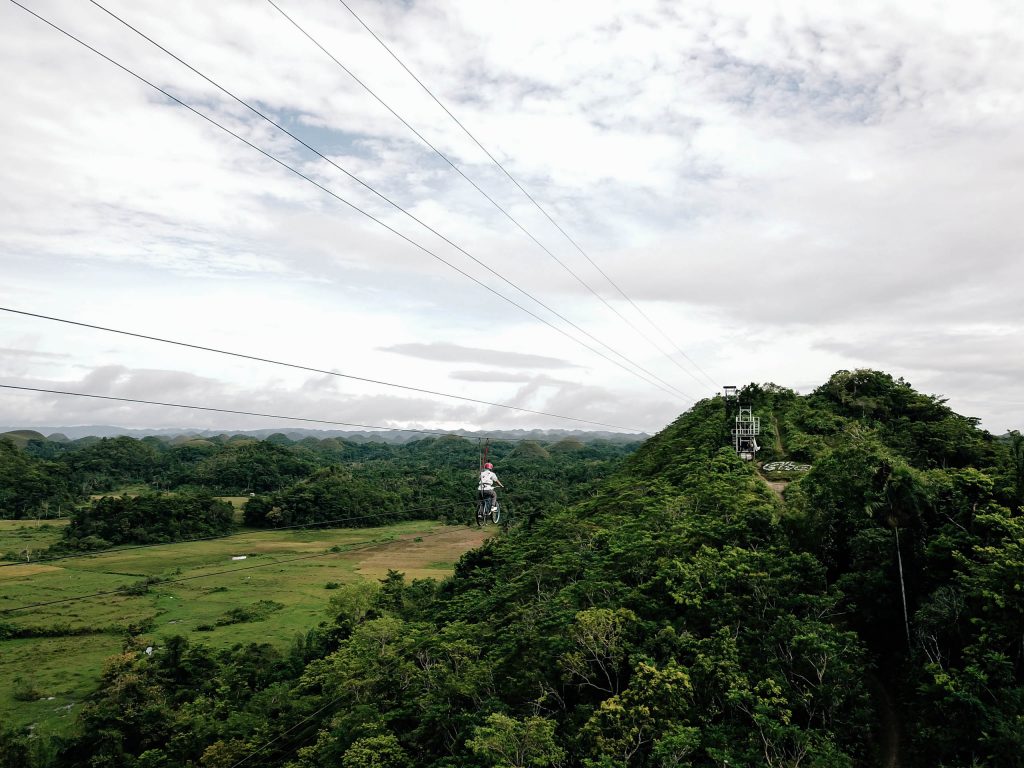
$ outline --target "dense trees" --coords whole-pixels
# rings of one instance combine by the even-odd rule
[[[310,475],[317,463],[301,449],[292,449],[276,443],[252,441],[228,446],[225,450],[215,453],[197,464],[192,482],[218,492],[227,494],[275,491]]]
[[[616,467],[623,450],[603,445],[495,445],[492,450],[518,503],[532,501],[517,525],[462,558],[452,579],[408,582],[395,571],[379,583],[358,582],[338,589],[327,616],[284,653],[258,644],[216,652],[177,638],[151,657],[131,638],[82,712],[79,734],[63,746],[60,768],[232,766],[258,751],[261,764],[286,768],[354,767],[554,766],[655,768],[757,765],[844,768],[882,764],[883,733],[903,733],[903,742],[887,744],[903,765],[1022,766],[1024,745],[1024,519],[1020,515],[1021,441],[995,439],[933,399],[878,371],[841,372],[806,398],[774,385],[751,385],[742,392],[766,425],[766,456],[811,461],[814,468],[789,484],[781,502],[752,466],[730,450],[723,400],[704,400]],[[311,469],[296,482],[256,497],[245,511],[250,524],[286,526],[459,495],[476,461],[475,446],[456,438],[367,447],[335,441],[289,445],[279,438],[258,452],[237,454],[236,466],[288,455]],[[220,446],[193,459],[195,468],[214,457],[230,463],[240,447]],[[0,746],[17,755],[24,738],[7,733]],[[872,689],[894,699],[895,709],[880,705]]]
[[[0,438],[0,518],[19,518],[48,513],[53,506],[55,516],[59,505],[68,503],[74,496],[68,486],[67,472],[61,465],[34,457],[18,447],[8,439]]]
[[[0,437],[0,517],[53,516],[75,504],[84,505],[91,497],[130,487],[133,493],[146,490],[202,492],[218,495],[257,495],[249,521],[259,525],[282,525],[266,519],[266,513],[286,498],[295,520],[329,519],[325,506],[338,506],[336,517],[355,508],[376,511],[382,507],[395,510],[394,520],[423,513],[458,521],[468,517],[464,507],[475,498],[475,472],[480,456],[478,443],[455,436],[417,440],[403,445],[308,438],[295,442],[279,434],[265,441],[242,438],[177,439],[87,438],[73,442],[21,439],[22,447]],[[503,478],[525,514],[534,515],[588,493],[635,446],[623,443],[570,441],[549,451],[542,444],[494,442],[490,456],[498,462]],[[326,483],[333,484],[340,497],[310,497]],[[329,474],[342,466],[345,483]]]
[[[850,624],[872,649],[879,665],[893,678],[910,742],[904,750],[914,765],[1023,765],[1024,740],[1024,603],[1015,599],[1022,577],[1020,544],[1024,530],[1019,503],[1012,435],[1002,442],[975,428],[973,421],[952,413],[939,400],[918,394],[905,383],[877,372],[842,372],[809,398],[811,408],[828,411],[837,420],[832,430],[822,433],[829,447],[819,453],[813,470],[787,493],[794,539],[821,560],[842,599],[838,607],[848,613]]]
[[[115,755],[129,766],[141,753],[174,764],[230,764],[281,733],[303,734],[303,749],[290,751],[282,738],[262,754],[269,764],[442,766],[657,765],[776,764],[850,765],[871,753],[871,718],[863,683],[866,650],[854,634],[829,622],[840,596],[830,593],[824,569],[811,554],[793,552],[776,520],[779,503],[748,466],[720,445],[720,405],[705,403],[674,426],[667,437],[642,448],[621,472],[569,506],[551,507],[461,560],[455,577],[443,584],[412,582],[392,573],[378,588],[342,587],[329,620],[295,648],[293,678],[263,678],[247,696],[231,699],[215,679],[188,690],[164,670],[168,660],[135,653],[123,669],[114,669],[87,713],[114,710],[114,695],[138,696],[171,712],[165,723],[148,730],[130,721],[123,736],[109,719],[82,723],[106,740],[66,753],[72,766],[78,754]],[[304,500],[348,495],[356,473],[323,472],[276,497],[280,514],[292,514]],[[232,712],[182,736],[186,718],[217,711]],[[330,711],[311,726],[302,720],[326,706]],[[130,709],[147,722],[141,701]],[[229,674],[219,662],[209,677]],[[528,461],[549,460],[531,450]]]
[[[303,480],[274,493],[258,495],[246,504],[245,519],[248,525],[274,527],[353,518],[351,525],[374,525],[383,522],[429,516],[460,523],[470,517],[475,500],[478,446],[458,437],[420,439],[404,446],[339,447],[335,441],[322,441],[328,445],[314,447],[302,444],[323,461],[340,455],[360,458],[318,469]],[[491,448],[490,457],[497,462],[507,491],[502,494],[514,513],[526,521],[592,493],[602,479],[606,478],[632,446],[601,442],[582,444],[573,451],[549,450],[540,445],[497,442]]]
[[[381,525],[408,517],[398,494],[384,489],[378,484],[356,479],[351,472],[336,466],[318,471],[315,475],[271,496],[250,499],[245,506],[245,521],[247,525],[262,527],[278,527],[331,522],[335,524],[354,527]],[[416,510],[414,514],[422,514],[423,510]]]
[[[229,503],[204,495],[193,494],[161,495],[152,494],[139,496],[103,497],[77,511],[64,531],[63,547],[69,549],[95,549],[117,544],[134,543],[142,544],[168,542],[226,534],[233,528],[233,508]]]
[[[70,472],[84,493],[102,492],[124,484],[149,482],[153,480],[157,470],[159,450],[152,442],[125,437],[114,437],[94,442],[77,451],[69,451],[64,454]]]
[[[100,549],[119,543],[153,543],[229,533],[232,526],[226,507],[213,503],[210,494],[251,495],[245,510],[245,524],[262,528],[331,523],[359,527],[427,517],[459,522],[472,518],[480,445],[456,436],[418,440],[402,445],[307,438],[295,443],[282,434],[262,442],[247,438],[176,439],[86,438],[72,443],[17,433],[18,443],[0,437],[0,517],[74,517],[58,550]],[[575,441],[550,453],[542,445],[495,442],[490,456],[499,461],[507,487],[515,491],[505,495],[507,520],[517,512],[527,520],[590,492],[634,448],[631,444]],[[101,493],[112,493],[143,498],[104,498]]]

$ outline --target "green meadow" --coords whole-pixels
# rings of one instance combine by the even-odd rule
[[[296,530],[244,530],[233,537],[203,542],[188,542],[135,549],[110,550],[48,563],[6,561],[0,572],[0,639],[0,678],[0,722],[14,726],[34,724],[38,733],[67,733],[83,698],[94,689],[106,658],[119,652],[131,633],[157,648],[164,639],[177,633],[217,648],[263,641],[283,648],[323,618],[334,586],[361,578],[382,578],[390,568],[405,573],[408,579],[446,577],[463,552],[480,544],[487,533],[475,528],[447,526],[434,521],[410,521],[379,528]],[[49,527],[26,521],[0,521],[0,554],[42,549],[60,537],[60,525],[52,520]],[[34,604],[122,589],[134,585],[138,594],[108,594],[29,608]],[[30,637],[9,638],[12,631]]]
[[[37,555],[60,539],[62,530],[69,521],[65,518],[60,520],[53,519],[37,521],[27,520],[0,520],[0,562],[17,560],[34,559]]]

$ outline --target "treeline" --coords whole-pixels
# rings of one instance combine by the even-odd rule
[[[275,494],[252,498],[245,504],[244,517],[246,525],[257,527],[275,527],[329,523],[349,527],[369,527],[403,519],[416,512],[427,515],[450,512],[457,505],[438,503],[422,509],[409,509],[403,502],[400,493],[354,477],[351,471],[335,466],[318,471],[315,475]],[[467,496],[464,490],[454,498]]]
[[[75,511],[68,525],[63,529],[61,542],[50,548],[52,555],[68,551],[101,549],[120,544],[148,544],[167,543],[230,533],[234,526],[234,512],[231,504],[208,495],[188,493],[172,495],[105,496]]]
[[[181,640],[149,657],[134,643],[106,671],[98,692],[82,709],[79,735],[63,747],[57,764],[69,766],[231,766],[262,747],[260,764],[300,768],[333,765],[349,768],[476,765],[485,766],[756,765],[769,758],[780,766],[806,755],[808,764],[846,766],[871,754],[871,713],[862,677],[866,650],[852,633],[829,622],[839,598],[828,590],[824,569],[809,553],[793,553],[776,521],[777,505],[770,491],[717,438],[692,446],[708,412],[698,408],[668,463],[652,460],[651,450],[641,450],[624,473],[606,482],[596,495],[519,526],[462,559],[452,580],[407,582],[394,572],[379,585],[361,583],[340,589],[329,616],[285,653],[259,645],[219,653]]]
[[[1017,432],[998,439],[976,427],[976,421],[952,413],[941,400],[917,394],[904,382],[871,370],[839,373],[803,403],[835,420],[834,431],[816,434],[831,446],[817,455],[812,471],[787,493],[791,538],[820,560],[841,601],[844,620],[868,647],[880,678],[890,680],[907,740],[903,757],[910,765],[1024,765],[1024,602],[1019,593],[1024,580],[1024,438]],[[798,412],[776,405],[787,425],[801,424]]]
[[[312,475],[275,493],[257,495],[245,504],[245,523],[257,527],[276,527],[344,521],[346,525],[367,526],[417,517],[435,517],[458,523],[469,518],[475,505],[476,471],[479,460],[479,446],[455,437],[425,440],[391,449],[383,456],[378,450],[371,458],[317,469]],[[547,510],[560,508],[590,494],[635,446],[603,443],[587,444],[568,439],[547,447],[534,443],[497,443],[490,447],[489,458],[495,461],[506,488],[501,497],[508,502],[506,509],[527,523]]]
[[[0,517],[71,517],[60,542],[50,549],[50,556],[123,544],[162,543],[229,533],[234,525],[227,504],[213,500],[212,495],[246,495],[244,523],[255,528],[321,524],[362,527],[424,517],[459,522],[472,518],[481,445],[460,437],[429,438],[400,445],[348,442],[336,439],[291,441],[281,434],[260,442],[248,438],[175,442],[153,438],[86,439],[73,443],[28,439],[21,448],[0,437]],[[489,447],[489,457],[497,462],[508,491],[506,511],[525,520],[589,494],[636,445],[596,441],[588,444],[569,438],[552,444],[497,442]],[[100,489],[122,495],[85,494]]]
[[[793,391],[773,384],[749,385],[741,390],[739,399],[754,406],[754,412],[762,415],[761,461],[790,460],[809,463],[846,444],[857,434],[868,435],[912,465],[921,469],[975,466],[988,468],[1003,486],[1002,492],[1016,495],[1016,504],[1020,503],[1024,489],[1024,471],[1021,467],[1022,436],[1017,432],[998,438],[978,428],[978,419],[960,415],[951,410],[942,398],[917,392],[905,381],[876,370],[839,371],[826,383],[806,396],[799,396]]]
[[[233,495],[276,490],[307,476],[324,464],[353,458],[356,452],[325,445],[314,450],[309,446],[248,439],[196,439],[179,443],[150,437],[139,440],[131,437],[87,438],[72,442],[29,440],[20,448],[7,439],[0,437],[0,475],[10,489],[8,499],[0,499],[0,513],[9,516],[37,516],[59,502],[78,501],[127,486],[142,486],[157,490],[201,490],[220,495]]]
[[[130,639],[80,713],[77,734],[52,746],[52,755],[34,758],[26,734],[0,734],[0,755],[33,767],[227,768],[256,756],[262,765],[290,768],[452,768],[456,766],[631,768],[750,766],[1024,766],[1024,519],[1021,515],[1024,452],[1018,435],[996,439],[934,399],[881,372],[844,370],[806,398],[774,385],[751,386],[742,393],[766,426],[766,456],[810,461],[814,467],[788,486],[780,502],[756,471],[728,448],[728,410],[721,397],[700,402],[586,493],[575,493],[463,557],[450,580],[408,582],[396,572],[378,584],[361,582],[339,589],[328,615],[285,652],[257,644],[218,652],[177,638],[148,656],[144,638]],[[265,514],[301,514],[300,494],[352,483],[359,475],[354,464],[342,471],[317,473],[266,499]],[[540,468],[558,452],[520,458]],[[381,486],[404,500],[408,485]],[[434,442],[418,450],[447,450]]]
[[[475,494],[475,475],[481,455],[479,442],[453,436],[419,440],[400,445],[309,438],[293,442],[283,435],[273,435],[262,442],[247,438],[189,440],[179,443],[159,438],[88,438],[73,442],[27,440],[22,448],[0,437],[0,517],[67,517],[69,510],[87,508],[91,497],[129,487],[134,491],[216,495],[253,496],[246,514],[247,524],[272,527],[318,522],[367,513],[380,513],[385,521],[421,516],[465,520]],[[607,476],[636,445],[568,439],[546,445],[530,442],[494,442],[489,452],[519,509],[527,516],[574,500]]]
[[[977,420],[951,412],[942,399],[918,393],[906,382],[877,371],[841,371],[806,398],[772,385],[748,387],[740,394],[762,417],[767,455],[813,462],[811,471],[787,489],[783,525],[794,548],[811,553],[824,567],[845,626],[850,627],[869,651],[876,677],[897,702],[906,765],[1024,765],[1024,600],[1016,598],[1024,578],[1024,438],[1018,431],[997,437],[977,428]]]
[[[81,497],[71,490],[66,465],[36,457],[21,449],[8,439],[0,438],[0,518],[22,518],[44,516],[59,516],[62,505],[69,505]]]

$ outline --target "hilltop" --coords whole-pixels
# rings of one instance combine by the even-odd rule
[[[125,436],[140,439],[146,437],[172,438],[185,436],[198,438],[219,437],[228,438],[239,436],[261,439],[280,434],[296,442],[305,438],[322,439],[334,438],[356,442],[371,441],[400,444],[423,439],[423,434],[401,430],[333,430],[289,428],[246,430],[234,430],[182,428],[129,428],[107,425],[86,425],[82,426],[35,427],[31,429],[0,427],[0,437],[7,436],[15,440],[44,439],[63,441],[94,437],[110,437]],[[583,441],[605,440],[615,442],[632,442],[649,437],[644,433],[630,433],[593,430],[533,429],[491,431],[453,430],[450,434],[473,439],[557,441],[563,439],[575,439]]]
[[[5,438],[19,447],[25,447],[31,440],[46,440],[47,438],[39,432],[25,429],[27,430],[13,430],[0,433],[0,439]]]
[[[321,766],[724,766],[1022,765],[1024,750],[1024,602],[1011,585],[1024,583],[1024,442],[1017,433],[998,440],[936,398],[878,371],[842,371],[806,397],[772,384],[745,386],[738,395],[761,418],[763,451],[756,462],[743,462],[729,444],[729,410],[721,396],[702,401],[627,457],[614,472],[559,504],[547,506],[463,557],[445,582],[411,581],[393,572],[378,585],[341,589],[330,613],[285,655],[254,645],[221,656],[184,640],[148,657],[143,636],[128,642],[80,717],[80,734],[66,749],[60,765],[230,766],[259,750],[262,764],[298,768]],[[770,489],[760,462],[787,459],[808,468],[785,471],[781,497]],[[537,463],[575,454],[547,448],[529,455]]]

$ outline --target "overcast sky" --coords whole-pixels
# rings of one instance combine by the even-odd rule
[[[6,307],[635,429],[654,431],[721,385],[771,381],[807,392],[838,369],[870,366],[890,371],[998,432],[1024,426],[1024,223],[1024,5],[1018,2],[621,2],[347,1],[645,314],[641,315],[496,167],[337,0],[274,1],[529,232],[525,234],[266,1],[175,2],[110,0],[103,5],[476,257],[471,260],[85,0],[22,0],[28,6],[491,288],[493,293],[10,4],[0,6],[0,265],[0,304]],[[0,313],[0,383],[399,427],[457,428],[580,427],[580,423],[454,400]],[[275,421],[0,390],[0,425],[273,428]]]

